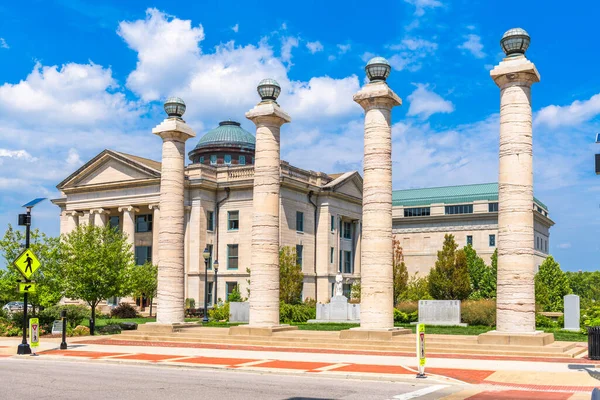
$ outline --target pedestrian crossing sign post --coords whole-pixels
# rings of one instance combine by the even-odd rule
[[[29,280],[35,271],[39,268],[41,264],[33,252],[28,248],[27,248],[14,260],[13,264],[18,270],[26,280]]]
[[[27,293],[36,293],[36,283],[32,282],[19,282],[18,285],[18,292],[22,294]]]
[[[426,361],[425,348],[425,324],[418,324],[416,331],[416,350],[418,361],[418,371],[417,378],[427,378],[424,372],[425,368]]]
[[[30,345],[30,346],[35,349],[37,347],[39,347],[39,336],[40,332],[39,331],[40,328],[39,323],[39,319],[37,318],[31,318],[30,317],[29,322]],[[35,350],[34,350],[33,355],[36,355]]]

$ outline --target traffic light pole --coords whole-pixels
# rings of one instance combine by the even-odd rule
[[[31,354],[31,349],[27,341],[28,319],[28,294],[26,291],[24,294],[23,328],[22,343],[18,347],[17,355],[26,355]],[[30,248],[30,237],[31,215],[31,209],[32,208],[28,207],[26,217],[26,249]],[[25,283],[30,282],[26,278]]]

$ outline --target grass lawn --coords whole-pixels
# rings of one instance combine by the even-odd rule
[[[156,317],[149,318],[136,318],[124,319],[120,318],[100,319],[96,318],[96,329],[108,325],[113,324],[117,324],[121,322],[135,322],[139,325],[140,324],[144,324],[148,322],[156,322]],[[81,324],[81,325],[89,327],[89,319],[84,319]]]

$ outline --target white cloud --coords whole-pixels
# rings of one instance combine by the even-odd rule
[[[281,43],[282,41],[281,50],[281,60],[291,66],[292,49],[298,47],[299,43],[298,38],[292,37],[283,37]]]
[[[11,48],[9,46],[4,38],[0,38],[0,48],[7,49]]]
[[[236,33],[240,32],[239,31],[239,24],[235,24],[231,29]]]
[[[348,52],[351,48],[351,44],[337,44],[338,52],[338,54],[344,54]]]
[[[313,41],[315,42],[307,42],[306,46],[312,54],[323,51],[324,49],[323,45],[318,41]]]
[[[423,16],[426,9],[431,9],[439,7],[443,5],[440,1],[436,0],[404,0],[405,2],[414,6],[415,8],[415,16]]]
[[[407,70],[414,72],[418,70],[422,67],[422,61],[435,53],[439,45],[435,42],[419,38],[406,37],[398,44],[389,46],[390,49],[398,52],[390,57],[388,60],[393,68],[398,71]]]
[[[66,161],[67,164],[71,166],[78,166],[82,164],[83,164],[79,154],[77,150],[74,148],[70,148],[68,151],[68,155]]]
[[[566,243],[561,243],[556,246],[557,248],[562,249],[568,249],[572,247],[572,244],[569,242],[564,242]]]
[[[438,113],[450,113],[454,111],[454,107],[451,101],[445,100],[435,92],[428,90],[428,85],[424,84],[416,84],[417,89],[406,98],[410,101],[410,106],[406,116],[419,116],[426,119],[433,114]]]
[[[329,61],[332,61],[336,59],[336,56],[334,55],[329,55],[328,58]]]
[[[481,42],[481,37],[475,34],[469,34],[464,38],[468,39],[465,42],[458,46],[458,48],[468,51],[476,58],[483,58],[487,55],[483,50],[483,45]]]
[[[8,158],[21,160],[30,162],[34,162],[38,160],[25,150],[11,150],[0,148],[0,161],[4,158]]]
[[[577,100],[566,106],[560,106],[554,105],[546,106],[536,113],[534,121],[535,125],[545,125],[554,128],[566,126],[573,126],[590,120],[600,114],[600,93],[584,101]]]

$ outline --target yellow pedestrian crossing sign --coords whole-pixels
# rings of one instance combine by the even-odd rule
[[[18,285],[18,292],[21,293],[36,293],[36,284],[33,282],[19,282]]]
[[[39,261],[33,252],[29,249],[25,249],[17,258],[13,263],[13,264],[26,279],[30,279],[33,274],[41,265]]]

